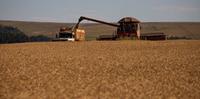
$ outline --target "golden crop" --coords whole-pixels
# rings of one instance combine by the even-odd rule
[[[166,98],[179,99],[186,98],[184,99],[199,98],[200,96],[200,41],[195,41],[118,41],[105,41],[99,42],[95,41],[83,42],[56,42],[34,43],[8,44],[0,45],[0,99],[9,98],[15,98],[24,99],[51,98],[59,99],[70,98],[78,99],[76,98],[94,99],[98,98],[103,99],[107,98],[120,99],[133,98],[137,99],[144,98],[148,99],[150,98],[155,99]]]

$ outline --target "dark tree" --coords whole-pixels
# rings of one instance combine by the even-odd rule
[[[1,26],[0,24],[0,43],[14,43],[25,42],[29,40],[28,36],[27,36],[21,31],[17,28],[9,26]]]

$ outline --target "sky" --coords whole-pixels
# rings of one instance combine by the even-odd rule
[[[200,0],[0,0],[0,20],[9,20],[30,21],[53,22],[76,22],[80,16],[85,16],[99,19],[110,22],[116,22],[122,18],[127,16],[136,18],[144,22],[161,22],[170,21],[174,22],[174,21],[178,22],[182,21],[187,22],[200,22]]]

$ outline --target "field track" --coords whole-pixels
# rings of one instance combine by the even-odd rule
[[[200,40],[194,40],[188,41],[180,40],[175,41],[105,41],[99,42],[95,41],[81,42],[55,42],[33,43],[5,44],[0,45],[0,99],[9,98],[28,99],[47,98],[64,99],[62,98],[83,99],[94,99],[98,98],[103,99],[127,99],[138,99],[142,98],[149,99],[149,98],[154,99],[166,98],[175,99],[195,99],[200,98]]]

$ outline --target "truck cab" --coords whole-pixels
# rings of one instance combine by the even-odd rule
[[[74,37],[72,33],[68,31],[69,32],[66,31],[64,32],[59,32],[59,34],[56,34],[56,38],[62,41],[75,41]]]
[[[74,35],[73,34],[70,30],[69,28],[65,27],[61,27],[59,32],[60,33],[56,34],[56,38],[52,41],[75,41]]]

